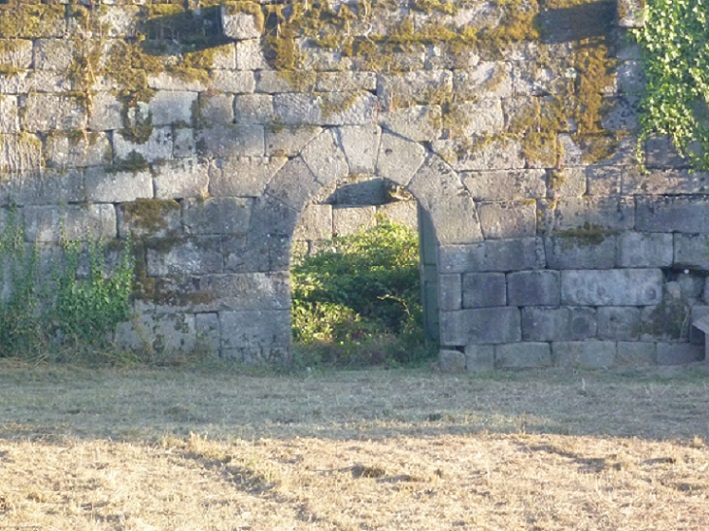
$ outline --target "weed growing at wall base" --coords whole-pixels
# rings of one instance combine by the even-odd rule
[[[0,236],[0,357],[18,357],[36,359],[75,360],[94,361],[98,358],[106,361],[107,351],[111,351],[112,333],[118,323],[129,319],[131,312],[130,300],[134,267],[130,240],[126,241],[117,252],[118,259],[110,272],[107,266],[106,247],[102,242],[90,241],[85,242],[65,241],[56,249],[44,248],[37,243],[25,243],[25,230],[12,211]]]
[[[422,320],[418,235],[409,228],[381,219],[375,227],[328,241],[320,252],[303,258],[292,267],[292,309],[293,337],[296,344],[296,356],[305,365],[329,364],[339,366],[413,363],[427,357]]]

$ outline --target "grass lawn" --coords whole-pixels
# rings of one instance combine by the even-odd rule
[[[149,368],[117,369],[25,364],[0,359],[0,529],[73,530],[185,530],[388,529],[392,530],[511,529],[705,530],[709,521],[709,366],[602,371],[551,370],[451,376],[426,369],[315,372],[281,375],[216,364],[165,369]]]

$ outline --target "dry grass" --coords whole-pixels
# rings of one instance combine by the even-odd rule
[[[329,530],[368,529],[610,529],[704,530],[709,518],[709,373],[706,366],[665,370],[590,372],[557,371],[508,373],[480,376],[443,375],[427,371],[365,371],[291,375],[245,374],[235,367],[197,367],[178,369],[94,369],[49,366],[31,367],[0,361],[0,529],[121,529]]]

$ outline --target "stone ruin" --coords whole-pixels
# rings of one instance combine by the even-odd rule
[[[289,270],[291,250],[368,223],[377,209],[422,229],[428,323],[440,346],[440,364],[454,370],[564,366],[607,367],[615,365],[680,364],[703,359],[704,334],[690,324],[709,314],[709,199],[706,173],[692,172],[665,137],[650,137],[644,144],[644,172],[638,163],[638,104],[643,82],[638,50],[627,34],[643,23],[641,0],[439,0],[223,1],[0,1],[0,229],[13,208],[22,218],[28,239],[50,254],[63,233],[70,238],[134,239],[137,264],[133,321],[119,326],[117,341],[139,349],[145,342],[178,351],[206,347],[223,357],[250,362],[288,362],[291,341]],[[385,192],[400,189],[415,201],[392,202]]]

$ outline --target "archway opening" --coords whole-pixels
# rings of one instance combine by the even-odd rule
[[[308,366],[321,364],[338,366],[403,365],[421,363],[433,358],[437,351],[438,339],[437,246],[432,225],[426,213],[406,189],[385,179],[369,175],[348,177],[323,188],[304,208],[294,232],[291,257],[292,318],[294,357],[297,364]]]

